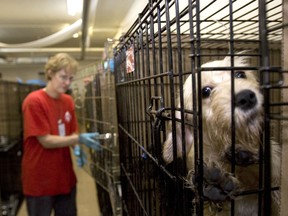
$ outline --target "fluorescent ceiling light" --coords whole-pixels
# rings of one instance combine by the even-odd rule
[[[67,13],[72,16],[74,16],[78,13],[80,14],[82,11],[83,4],[83,0],[68,0],[66,1],[67,7]]]
[[[74,33],[72,37],[75,38],[79,38],[79,33],[77,32],[78,33]]]

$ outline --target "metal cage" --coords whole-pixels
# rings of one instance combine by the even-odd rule
[[[14,82],[8,81],[0,81],[0,138],[1,138],[0,142],[0,146],[8,145],[9,143],[13,141],[22,139],[22,115],[21,106],[23,101],[27,94],[36,89],[41,88],[36,85],[31,85]]]
[[[23,133],[21,105],[25,97],[32,91],[41,88],[37,85],[30,85],[16,82],[0,80],[0,85],[0,165],[0,215],[8,215],[15,216],[23,198],[22,192],[21,173],[22,137]]]
[[[280,186],[272,187],[270,183],[271,175],[270,168],[271,140],[272,136],[281,148],[282,140],[282,121],[286,119],[281,111],[286,104],[282,97],[285,92],[281,56],[283,21],[283,6],[281,0],[261,1],[197,0],[150,0],[144,10],[140,13],[138,18],[115,48],[115,68],[120,154],[121,180],[123,199],[123,215],[206,215],[204,211],[206,203],[203,193],[203,168],[204,162],[203,147],[203,137],[205,133],[203,126],[203,112],[202,95],[195,92],[201,92],[201,75],[207,71],[231,71],[231,75],[238,70],[249,70],[258,76],[264,100],[265,119],[259,149],[261,156],[258,161],[259,167],[259,181],[254,191],[241,191],[238,196],[247,196],[251,194],[258,194],[258,215],[271,215],[271,191],[278,191]],[[187,167],[185,143],[185,133],[182,132],[182,157],[168,164],[163,161],[162,148],[170,126],[172,128],[173,144],[173,155],[176,159],[177,150],[176,131],[177,127],[182,128],[189,127],[193,135],[195,152],[193,164],[197,181],[195,190],[187,187]],[[183,85],[188,76],[192,76],[193,108],[185,109],[184,93]],[[232,66],[211,68],[201,67],[203,63],[224,58],[230,56]],[[231,106],[231,148],[235,149],[235,138],[236,134],[234,113],[236,108],[232,101]],[[237,67],[233,65],[237,56],[247,57],[250,67]],[[237,200],[232,198],[228,215],[237,215],[234,211]],[[231,174],[235,173],[235,162],[232,158],[231,167]],[[186,115],[194,116],[189,119],[184,119]],[[232,92],[235,83],[231,80]],[[222,212],[216,205],[217,211]]]
[[[119,155],[117,117],[115,93],[115,86],[114,75],[112,65],[113,60],[107,56],[107,61],[101,61],[95,64],[87,66],[80,71],[72,84],[72,93],[75,103],[76,112],[80,129],[80,132],[98,132],[99,134],[96,138],[100,143],[102,147],[102,152],[95,152],[94,150],[81,146],[86,155],[85,160],[88,162],[84,165],[84,169],[95,179],[99,204],[102,215],[114,215],[112,216],[122,215],[121,194]],[[111,44],[107,43],[106,49],[111,49]]]

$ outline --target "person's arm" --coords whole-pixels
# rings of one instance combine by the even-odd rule
[[[59,148],[68,146],[72,146],[79,143],[84,144],[88,147],[93,149],[97,151],[102,150],[102,148],[97,138],[100,134],[96,132],[92,133],[81,133],[80,135],[74,134],[67,136],[50,135],[38,136],[37,137],[38,140],[44,148]]]
[[[78,143],[79,141],[79,135],[75,134],[74,134],[67,136],[49,135],[51,134],[47,135],[41,136],[37,136],[38,141],[40,142],[43,147],[48,149],[64,147],[68,146],[72,146]]]

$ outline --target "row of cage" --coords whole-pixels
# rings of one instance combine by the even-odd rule
[[[90,158],[85,169],[94,177],[97,184],[98,196],[103,215],[263,215],[279,215],[280,209],[281,180],[283,182],[283,171],[281,155],[285,141],[285,113],[287,102],[283,48],[287,42],[283,35],[287,27],[284,18],[285,4],[280,0],[255,1],[247,0],[211,0],[207,1],[193,0],[150,0],[135,22],[117,44],[106,44],[109,52],[107,61],[83,69],[73,85],[73,95],[80,125],[84,131],[98,131],[101,135],[100,140],[104,151],[99,154],[85,148]]]
[[[80,131],[94,132],[98,132],[99,136],[97,138],[102,146],[102,152],[95,152],[91,149],[82,147],[87,157],[88,162],[84,166],[85,171],[94,178],[97,190],[97,195],[101,209],[101,213],[104,215],[122,215],[121,199],[122,193],[120,180],[119,153],[117,118],[116,100],[115,93],[115,82],[111,60],[113,59],[109,59],[106,61],[90,65],[79,71],[72,84],[72,93],[75,103],[76,113],[78,117],[78,122]],[[107,44],[106,49],[111,49],[111,45]]]
[[[24,99],[29,93],[37,89],[41,88],[41,86],[1,80],[0,83],[0,165],[0,215],[15,216],[23,199],[21,177],[21,170],[23,130],[22,113],[21,107]]]
[[[18,139],[17,140],[21,139],[22,133],[22,121],[21,106],[22,102],[28,93],[39,88],[39,85],[31,85],[14,82],[8,81],[0,81],[0,108],[1,106],[0,113],[0,146],[9,144],[8,143],[12,140]]]

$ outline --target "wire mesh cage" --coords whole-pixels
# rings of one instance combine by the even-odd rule
[[[22,121],[22,115],[21,106],[24,99],[28,93],[41,87],[37,85],[31,85],[8,81],[1,80],[0,83],[0,165],[0,215],[16,215],[17,209],[22,200],[21,166],[22,144],[22,134],[23,130]]]
[[[100,143],[102,147],[102,152],[95,152],[94,150],[82,147],[87,157],[87,162],[84,168],[95,180],[97,188],[97,193],[100,209],[102,215],[121,215],[122,210],[121,203],[121,190],[120,179],[119,154],[116,102],[115,95],[115,84],[112,64],[112,60],[107,57],[107,61],[102,61],[86,67],[80,71],[72,86],[73,97],[75,101],[76,111],[81,132],[98,132],[99,134],[96,138]]]
[[[207,1],[151,0],[125,35],[115,49],[115,67],[121,171],[121,180],[123,196],[123,215],[277,215],[279,210],[280,154],[282,143],[282,124],[285,119],[282,110],[286,103],[282,100],[286,89],[283,83],[282,55],[283,11],[282,1],[277,0],[265,1],[237,1],[219,0]]]
[[[22,134],[22,118],[21,105],[23,100],[28,93],[39,88],[39,86],[33,85],[28,85],[15,82],[7,81],[0,81],[0,135],[1,139],[0,146],[8,145],[10,141],[17,140],[21,140]]]
[[[17,95],[18,91],[18,84],[16,83],[10,82],[6,82],[2,81],[1,84],[0,89],[1,87],[0,91],[1,115],[0,113],[1,119],[1,143],[3,143],[3,145],[8,143],[8,139],[19,138],[21,134],[21,117],[20,102]]]

